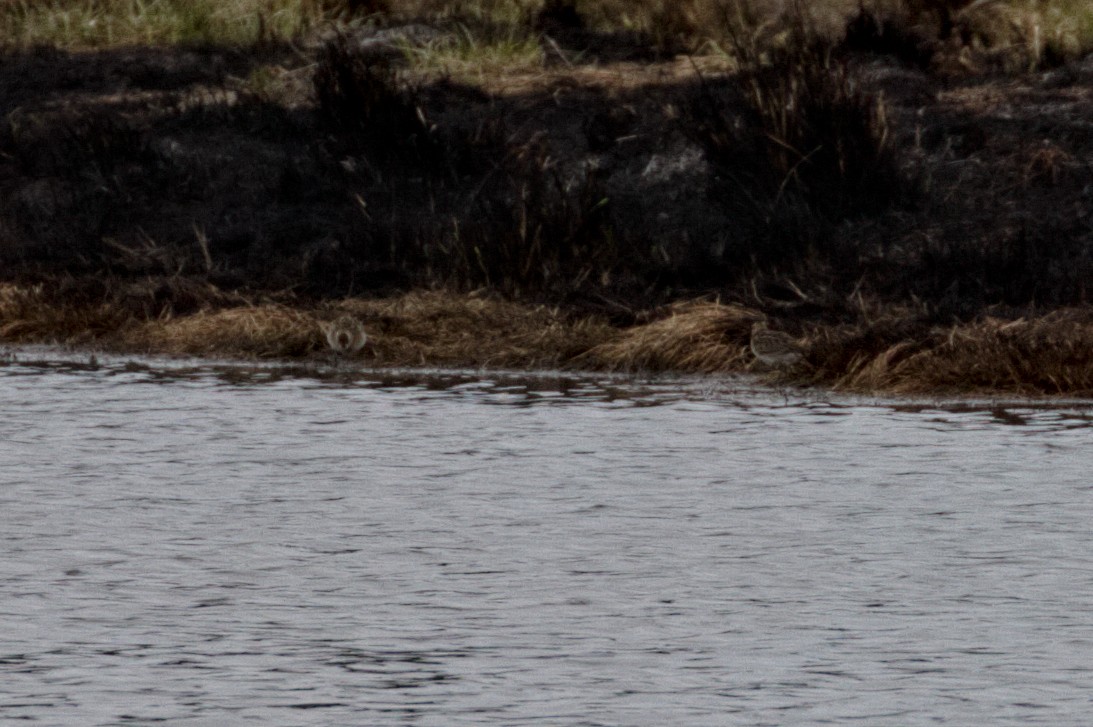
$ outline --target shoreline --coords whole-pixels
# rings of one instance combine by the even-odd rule
[[[208,357],[236,361],[274,361],[288,365],[332,361],[320,324],[348,314],[364,323],[374,351],[341,358],[380,371],[424,368],[493,371],[701,375],[754,374],[761,383],[861,395],[1054,398],[1093,398],[1093,308],[1071,308],[1013,320],[989,317],[945,327],[920,322],[909,312],[891,311],[870,323],[820,324],[774,318],[772,325],[789,330],[804,352],[804,363],[783,371],[760,366],[749,351],[750,326],[761,311],[741,305],[698,300],[681,302],[644,313],[631,325],[613,324],[603,317],[508,301],[494,295],[421,290],[387,298],[357,298],[294,304],[268,299],[209,300],[190,313],[149,315],[116,303],[66,300],[45,293],[40,286],[0,285],[0,346],[59,345],[90,353]]]
[[[607,3],[581,3],[581,11],[528,1],[523,13],[452,15],[439,4],[376,5],[351,19],[328,3],[297,31],[194,43],[154,40],[85,45],[71,38],[0,48],[0,178],[0,345],[54,342],[82,350],[311,362],[327,355],[320,324],[348,314],[359,319],[373,338],[375,366],[756,375],[772,384],[858,393],[1050,396],[1093,396],[1093,165],[1093,36],[1064,53],[1023,55],[1015,45],[943,38],[920,16],[882,15],[853,2],[826,21],[800,14],[680,25],[674,39],[618,27]],[[750,353],[751,326],[759,319],[804,353],[800,366],[763,369]],[[118,20],[123,5],[104,3],[92,21]],[[986,17],[974,14],[954,20],[986,31]],[[240,0],[263,23],[270,5]],[[666,20],[647,6],[650,29]]]

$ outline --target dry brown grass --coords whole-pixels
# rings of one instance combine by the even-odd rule
[[[615,329],[596,318],[571,318],[555,308],[521,305],[496,298],[440,292],[418,292],[381,300],[350,299],[319,308],[296,308],[274,303],[255,303],[226,307],[210,305],[188,315],[136,313],[122,302],[65,304],[38,286],[0,285],[0,343],[52,343],[182,355],[211,355],[254,358],[300,358],[326,350],[320,324],[347,312],[361,319],[374,343],[376,364],[392,366],[425,365],[532,368],[564,366],[575,357],[614,335]]]
[[[348,299],[314,308],[296,308],[270,302],[204,308],[188,315],[146,315],[118,303],[69,304],[38,286],[0,285],[0,344],[49,343],[133,352],[249,358],[299,359],[327,355],[320,323],[348,313],[362,320],[374,348],[356,356],[362,363],[385,367],[427,366],[524,369],[573,368],[636,372],[684,372],[713,374],[750,371],[754,364],[748,348],[751,325],[764,314],[742,306],[703,301],[682,303],[665,308],[654,321],[620,330],[597,318],[571,316],[556,308],[524,305],[492,297],[441,292],[417,292],[383,300]],[[902,394],[999,394],[1033,396],[1093,396],[1093,308],[1059,310],[1041,317],[1008,321],[995,318],[944,328],[918,323],[908,311],[894,311],[867,324],[814,325],[799,339],[808,364],[767,375],[780,382],[822,386],[845,391]]]
[[[672,306],[665,317],[647,324],[627,329],[611,340],[591,349],[578,360],[585,365],[616,371],[677,371],[703,373],[718,373],[743,370],[747,365],[750,355],[748,351],[751,325],[760,317],[755,311],[740,306],[706,302],[689,302]]]
[[[146,306],[132,306],[124,295],[111,302],[69,304],[38,286],[0,285],[0,343],[81,345],[135,352],[251,358],[298,358],[325,353],[326,345],[320,324],[349,312],[363,322],[373,344],[373,363],[385,366],[412,366],[417,365],[507,368],[553,368],[565,366],[580,354],[612,337],[617,329],[595,318],[573,318],[552,307],[522,305],[497,298],[441,292],[416,292],[393,298],[375,300],[349,299],[319,308],[295,307],[272,303],[242,303],[240,298],[209,297],[205,306],[188,315],[157,312]]]
[[[1069,309],[1057,311],[1035,319],[1010,321],[988,318],[980,322],[930,330],[878,349],[862,346],[855,352],[855,335],[842,334],[843,356],[846,362],[841,372],[829,370],[826,383],[838,389],[868,392],[879,391],[902,394],[947,393],[1002,393],[1033,396],[1093,396],[1093,311]]]
[[[375,342],[377,363],[390,366],[434,365],[503,368],[548,368],[565,366],[582,353],[612,336],[616,329],[595,318],[571,318],[555,308],[522,305],[497,298],[439,292],[415,292],[392,299],[370,300],[354,299],[341,302],[331,314],[348,312],[360,318]]]
[[[78,303],[58,300],[41,285],[27,286],[0,284],[0,342],[17,344],[40,343],[75,345],[89,345],[127,325],[131,318],[128,311],[118,306],[105,303]]]
[[[1028,320],[1006,321],[994,318],[944,329],[918,323],[907,311],[897,311],[868,324],[816,325],[799,341],[807,353],[807,364],[790,371],[769,373],[770,378],[783,382],[821,386],[846,391],[903,394],[1000,394],[1034,396],[1093,396],[1093,310],[1071,308]],[[631,371],[681,371],[707,373],[750,371],[753,361],[747,347],[751,323],[762,314],[746,308],[707,303],[677,305],[665,318],[621,332],[615,339],[592,349],[578,360],[591,367]]]
[[[148,321],[119,333],[119,343],[126,348],[178,355],[182,354],[266,358],[298,358],[320,349],[324,345],[317,318],[310,313],[274,304],[266,304],[215,310],[204,310],[189,316]]]

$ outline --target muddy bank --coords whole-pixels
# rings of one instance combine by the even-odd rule
[[[246,300],[208,288],[188,292],[205,297],[206,304],[190,314],[150,316],[144,311],[117,303],[77,304],[41,289],[7,285],[0,288],[0,344],[63,344],[90,351],[329,362],[336,360],[360,367],[454,367],[478,369],[559,369],[642,373],[683,372],[710,374],[753,373],[774,384],[820,386],[840,391],[909,394],[964,394],[1093,397],[1093,308],[1059,310],[1041,317],[1011,320],[986,317],[976,323],[932,326],[906,312],[890,311],[873,320],[836,326],[775,319],[770,322],[791,335],[804,355],[800,363],[780,369],[762,365],[749,350],[752,324],[766,315],[755,308],[709,301],[683,302],[643,314],[641,322],[620,327],[599,316],[576,316],[551,307],[519,305],[492,295],[421,291],[384,299],[348,298],[305,307],[288,300]],[[347,314],[364,323],[371,345],[361,353],[335,356],[324,338],[323,324]]]

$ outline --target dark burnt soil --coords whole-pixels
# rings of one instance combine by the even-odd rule
[[[1093,260],[1093,59],[1029,76],[941,77],[880,56],[846,56],[856,82],[886,107],[889,139],[908,189],[884,209],[814,220],[805,215],[741,218],[734,173],[709,162],[698,125],[711,97],[730,110],[742,100],[741,85],[715,60],[685,58],[551,65],[548,70],[467,81],[385,69],[379,78],[332,80],[332,66],[354,56],[350,43],[335,52],[319,44],[229,48],[150,48],[73,52],[50,49],[7,51],[0,58],[0,277],[9,281],[66,281],[67,289],[105,298],[118,281],[188,278],[226,290],[279,291],[314,299],[391,294],[418,287],[490,288],[515,297],[597,310],[625,322],[641,310],[683,297],[715,295],[786,315],[837,320],[860,315],[862,298],[914,307],[934,321],[1088,304]],[[159,312],[200,305],[164,295],[153,302]]]

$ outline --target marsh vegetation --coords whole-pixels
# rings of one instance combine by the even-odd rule
[[[747,334],[759,314],[802,344],[809,365],[777,377],[846,388],[921,391],[941,388],[1075,394],[1093,392],[1093,329],[1088,286],[1093,277],[1092,173],[1093,13],[1083,3],[1017,0],[787,3],[655,0],[291,1],[58,0],[0,6],[0,246],[0,337],[7,342],[54,340],[94,346],[266,356],[309,356],[323,346],[321,323],[349,311],[364,319],[380,362],[728,371],[752,367]]]

